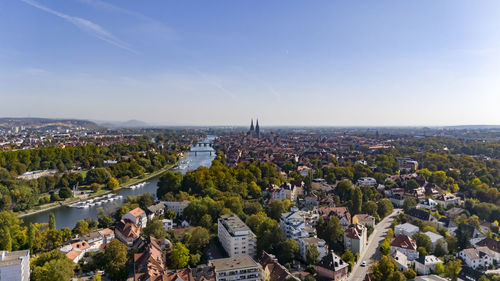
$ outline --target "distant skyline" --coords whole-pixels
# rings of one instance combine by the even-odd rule
[[[40,117],[116,121],[137,120],[156,125],[230,125],[249,126],[251,118],[258,118],[261,126],[430,126],[500,124],[500,2],[491,0],[351,1],[309,1],[287,0],[268,1],[232,0],[196,1],[68,0],[5,0],[0,2],[0,117]]]

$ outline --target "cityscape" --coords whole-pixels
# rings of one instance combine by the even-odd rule
[[[500,281],[500,106],[498,19],[499,3],[488,1],[356,1],[197,1],[9,0],[0,3],[0,281],[485,281]]]

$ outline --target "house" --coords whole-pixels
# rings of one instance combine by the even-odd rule
[[[458,275],[458,280],[469,281],[475,281],[480,279],[480,278],[484,276],[487,277],[484,272],[479,271],[467,266],[462,266],[462,268]]]
[[[413,198],[417,200],[424,199],[425,197],[425,188],[423,187],[418,187],[404,193],[404,196],[407,198]]]
[[[272,185],[266,189],[263,193],[263,196],[268,196],[271,198],[269,199],[280,200],[287,199],[287,194],[285,189],[283,188],[281,188],[274,184],[270,184]]]
[[[142,209],[137,207],[129,212],[122,216],[121,220],[128,220],[135,224],[137,227],[141,227],[142,228],[146,227],[147,222],[147,218],[146,213]]]
[[[216,281],[215,272],[215,268],[212,266],[200,265],[195,268],[187,268],[176,270],[168,271],[165,275],[166,277],[162,281]]]
[[[376,186],[377,184],[377,180],[371,177],[361,177],[361,178],[357,180],[357,185],[362,186]]]
[[[344,232],[344,244],[345,248],[350,250],[354,255],[357,253],[362,253],[367,243],[367,230],[365,226],[358,224],[351,224]]]
[[[151,220],[155,217],[157,217],[163,215],[165,211],[165,206],[163,202],[160,202],[156,204],[148,207],[147,208],[146,210],[148,215],[147,216],[149,220]]]
[[[315,237],[307,237],[303,238],[300,238],[297,240],[299,245],[299,250],[300,256],[303,261],[307,261],[306,256],[307,250],[307,246],[310,245],[315,245],[317,248],[318,252],[320,256],[319,257],[320,259],[324,257],[328,252],[328,248],[326,244],[325,240]]]
[[[284,233],[287,238],[291,238],[297,240],[303,237],[308,237],[314,234],[315,228],[305,219],[310,215],[305,211],[300,211],[293,209],[289,212],[283,213],[280,218],[280,226]]]
[[[474,245],[477,247],[486,247],[495,253],[495,260],[497,260],[497,262],[500,262],[500,241],[489,238],[485,238]]]
[[[255,234],[250,229],[238,216],[232,214],[230,215],[223,215],[218,220],[218,238],[223,247],[230,257],[248,256],[255,256],[257,249],[257,242]]]
[[[390,198],[390,200],[396,208],[397,207],[402,207],[404,203],[405,199],[403,195],[398,193],[393,193]]]
[[[427,275],[423,276],[418,276],[413,280],[416,281],[448,281],[448,279],[441,277],[437,275]]]
[[[17,281],[30,281],[30,250],[21,250],[19,251],[0,251],[0,280]]]
[[[339,281],[343,280],[347,280],[348,274],[348,270],[349,264],[343,260],[332,251],[330,251],[327,255],[320,260],[316,265],[316,269],[318,276],[325,280]]]
[[[391,253],[395,252],[397,250],[406,255],[408,260],[412,261],[418,258],[419,254],[417,250],[417,246],[415,241],[410,237],[406,235],[402,234],[396,236],[393,240],[390,245],[391,247]]]
[[[430,198],[428,198],[419,203],[417,207],[420,208],[424,209],[433,210],[437,207],[438,203],[434,200]]]
[[[405,254],[401,253],[401,252],[397,250],[390,254],[390,255],[394,260],[396,264],[398,270],[402,271],[406,271],[408,268],[408,260]]]
[[[457,231],[461,231],[466,234],[466,236],[470,238],[470,242],[473,246],[474,245],[482,240],[487,237],[477,228],[471,225],[462,224],[459,228],[457,228],[454,233],[449,233],[455,236]]]
[[[455,219],[453,218],[455,218],[459,216],[463,213],[465,213],[465,210],[461,208],[455,207],[454,207],[445,212],[448,217]]]
[[[307,177],[309,175],[309,171],[313,171],[312,170],[310,167],[306,166],[299,166],[298,165],[297,170],[302,177]]]
[[[439,219],[437,225],[438,228],[443,228],[447,230],[450,234],[454,235],[455,232],[457,228],[457,226],[453,219],[447,217],[443,217]]]
[[[399,167],[400,171],[406,170],[404,171],[416,171],[418,168],[418,162],[410,158],[406,157],[397,157],[396,159],[400,168]]]
[[[403,234],[404,235],[410,236],[410,237],[419,232],[419,227],[409,223],[403,223],[405,224],[396,225],[394,228],[394,232],[395,236]]]
[[[133,244],[136,239],[139,238],[141,232],[141,228],[137,226],[136,225],[136,224],[128,220],[123,220],[123,219],[117,223],[115,229],[115,237],[129,247],[132,247]]]
[[[263,280],[262,270],[262,266],[258,263],[254,261],[251,257],[247,255],[242,256],[210,260],[208,264],[209,266],[213,266],[215,268],[216,278],[217,281],[235,281],[239,280],[252,281]]]
[[[168,231],[169,230],[173,229],[174,228],[174,224],[173,220],[169,219],[163,219],[162,222],[164,229]]]
[[[79,242],[72,243],[67,245],[60,248],[59,251],[63,253],[71,260],[75,263],[78,263],[81,258],[89,251],[90,245],[85,241],[77,241]]]
[[[183,211],[190,203],[190,201],[186,200],[178,202],[176,201],[162,201],[166,209],[170,209],[174,211],[175,211],[178,216],[182,216],[183,212]]]
[[[427,221],[437,223],[438,221],[433,215],[426,211],[420,209],[414,208],[409,210],[405,213],[408,215],[412,218],[415,219],[417,219],[424,222]]]
[[[450,193],[446,193],[436,197],[436,202],[440,204],[445,208],[447,208],[450,204],[454,204],[456,206],[460,205],[462,202],[460,198],[460,197]]]
[[[275,281],[279,281],[292,280],[299,281],[299,279],[295,277],[290,273],[288,269],[279,263],[275,256],[267,253],[268,252],[263,251],[262,255],[259,257],[258,261],[262,268],[262,277],[264,281],[268,281],[272,280]],[[185,281],[190,281],[189,279]]]
[[[316,210],[319,216],[324,218],[327,222],[330,218],[330,217],[334,215],[338,217],[340,221],[340,224],[344,229],[348,227],[351,223],[351,216],[347,208],[348,207],[318,207]]]
[[[457,253],[457,257],[461,258],[468,266],[474,269],[483,268],[490,266],[493,262],[495,258],[495,253],[486,247],[479,247],[475,248],[471,248],[465,249]]]
[[[152,237],[147,238],[143,244],[138,248],[137,253],[134,254],[134,281],[142,281],[165,280],[166,274],[166,267],[163,256],[162,251],[161,241]]]
[[[433,247],[435,249],[436,246],[439,241],[441,241],[447,250],[447,244],[443,236],[440,235],[430,231],[428,231],[423,234],[427,235],[430,239]]]
[[[372,216],[367,214],[358,214],[353,216],[352,221],[353,224],[361,224],[365,226],[366,227],[370,227],[368,226],[374,227],[375,225],[375,217]]]
[[[415,269],[418,275],[426,275],[435,272],[436,265],[440,263],[442,263],[442,261],[433,255],[426,255],[428,256],[423,256],[416,259],[415,262]]]

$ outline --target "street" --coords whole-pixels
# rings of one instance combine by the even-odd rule
[[[378,260],[380,256],[379,252],[379,248],[386,236],[388,230],[394,218],[402,209],[394,209],[393,213],[386,217],[380,222],[376,225],[372,234],[368,240],[367,246],[365,247],[364,252],[360,254],[360,258],[354,266],[352,271],[347,280],[350,281],[354,281],[363,280],[371,265],[373,261]],[[359,265],[364,261],[368,264],[364,267]]]

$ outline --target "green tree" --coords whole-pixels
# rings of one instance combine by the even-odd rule
[[[197,252],[201,253],[208,245],[210,241],[210,234],[208,230],[206,228],[198,226],[190,229],[189,232],[191,236],[187,245],[189,249],[190,252],[197,253]]]
[[[435,272],[437,275],[441,275],[444,274],[444,267],[442,263],[438,263],[437,265],[436,263]]]
[[[98,274],[94,275],[94,276],[92,280],[93,281],[101,281],[101,274]]]
[[[34,258],[31,263],[31,271],[32,269],[31,280],[34,281],[42,281],[65,280],[69,280],[73,277],[75,264],[62,253],[56,250],[51,251],[43,253]]]
[[[121,280],[126,278],[128,274],[127,267],[127,246],[118,240],[114,238],[107,246],[104,251],[103,259],[104,261],[104,269],[108,277],[112,280]]]
[[[437,171],[433,173],[431,177],[431,182],[432,182],[439,186],[443,186],[446,181],[447,177],[446,173],[443,171]]]
[[[348,249],[347,248],[343,254],[342,253],[341,259],[348,263],[349,265],[349,272],[351,271],[353,266],[354,266],[355,261],[355,257],[353,253]]]
[[[344,232],[340,224],[338,217],[332,216],[327,224],[321,217],[318,223],[317,228],[318,236],[326,241],[330,249],[339,252],[343,250],[343,234]]]
[[[45,235],[46,241],[46,247],[47,249],[51,249],[55,247],[59,247],[62,244],[63,240],[63,233],[60,231],[56,229],[51,229],[47,230]]]
[[[190,257],[189,251],[186,247],[186,246],[179,242],[178,242],[174,244],[170,257],[171,261],[171,263],[173,268],[178,269],[186,267],[189,261],[189,257]]]
[[[408,269],[408,270],[404,272],[405,275],[408,280],[410,280],[414,279],[417,275],[415,271],[411,268]]]
[[[147,223],[146,227],[143,230],[143,235],[146,237],[152,236],[158,239],[162,239],[167,237],[167,232],[164,227],[162,222],[157,218],[154,218],[154,219]]]
[[[101,186],[97,183],[92,183],[90,186],[90,190],[91,188],[92,192],[96,192],[100,190]]]
[[[371,271],[373,275],[375,281],[389,280],[395,269],[395,265],[391,259],[388,256],[384,255],[378,262],[374,262],[371,268]]]
[[[106,184],[109,180],[111,177],[111,175],[107,168],[96,168],[88,171],[86,175],[85,179],[88,184],[97,183],[102,184]]]
[[[285,199],[283,200],[276,200],[272,202],[269,206],[267,211],[267,215],[271,218],[277,221],[279,221],[282,213],[286,212],[290,207],[291,204],[289,200]]]
[[[390,249],[390,244],[388,240],[386,240],[381,244],[380,249],[381,253],[384,255],[388,255],[390,251],[391,247]]]
[[[381,219],[392,213],[394,208],[392,202],[388,199],[381,199],[378,204],[378,209],[377,211]]]
[[[319,252],[316,245],[310,244],[309,243],[306,247],[306,263],[309,265],[313,265],[319,262],[320,253]]]
[[[407,211],[416,207],[417,205],[417,203],[415,199],[413,198],[406,198],[404,201],[403,206],[403,210],[406,211]]]
[[[447,250],[446,246],[442,240],[439,240],[436,244],[434,251],[434,254],[439,257],[440,257],[444,256],[448,254],[448,250]]]
[[[352,191],[352,195],[351,196],[352,200],[352,204],[351,213],[353,215],[361,213],[362,201],[363,195],[360,188],[359,187],[355,187]]]
[[[51,213],[49,216],[49,229],[56,229],[56,222],[54,213]]]
[[[158,185],[157,194],[157,198],[163,199],[164,195],[170,192],[177,193],[178,193],[181,186],[182,181],[183,177],[181,173],[180,172],[166,171],[160,178],[157,185]]]
[[[75,228],[74,227],[73,232],[74,234],[83,235],[90,233],[89,225],[87,221],[83,220],[78,220],[80,221],[77,221]]]
[[[279,248],[280,249],[277,256],[280,262],[280,263],[285,264],[292,261],[298,253],[299,251],[299,246],[297,242],[293,239],[287,239],[280,243]]]
[[[458,275],[461,270],[462,266],[461,261],[457,259],[458,260],[451,260],[446,263],[444,268],[445,276],[449,278],[453,281],[457,281],[457,279]]]
[[[405,276],[402,272],[398,271],[394,271],[389,279],[389,281],[406,281],[406,277]]]
[[[73,197],[73,194],[72,190],[68,187],[62,187],[59,191],[59,197],[63,199],[69,198]]]
[[[376,202],[372,201],[369,201],[364,203],[362,208],[363,212],[373,216],[375,217],[378,216],[377,209],[378,211],[378,206]]]
[[[418,232],[419,233],[415,233],[412,237],[415,241],[417,245],[417,247],[423,247],[426,251],[424,252],[428,253],[431,253],[433,249],[433,247],[432,243],[430,239],[426,234]]]

